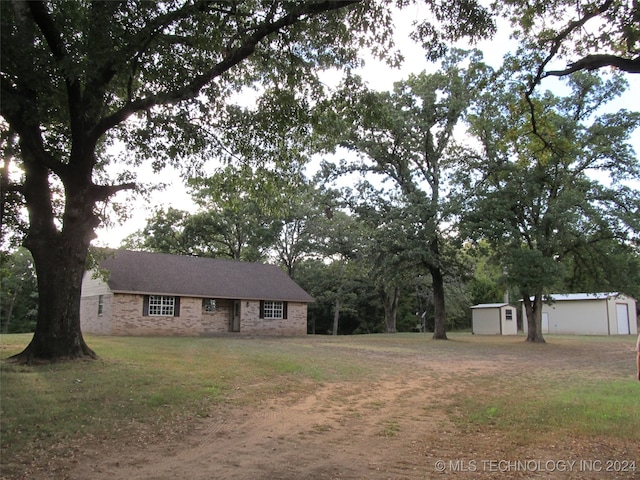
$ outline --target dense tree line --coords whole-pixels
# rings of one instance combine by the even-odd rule
[[[2,294],[0,298],[0,333],[16,333],[33,332],[36,324],[37,308],[37,289],[35,273],[30,253],[25,248],[19,248],[9,254],[0,256],[0,283],[2,287]]]
[[[219,197],[224,188],[208,189],[216,178],[230,179],[228,167],[199,185],[193,196],[207,209],[192,215],[183,212],[186,224],[175,224],[171,211],[154,216],[130,247],[177,253],[223,255],[236,259],[278,262],[318,300],[310,309],[310,331],[316,333],[363,333],[421,330],[436,330],[470,326],[470,304],[502,301],[507,291],[514,302],[523,297],[531,340],[541,342],[540,310],[545,294],[555,291],[621,291],[636,296],[640,282],[637,251],[639,194],[621,180],[638,179],[640,164],[626,141],[640,121],[639,113],[621,110],[613,114],[597,114],[600,107],[624,88],[619,77],[608,79],[581,73],[570,78],[571,93],[561,98],[548,92],[539,95],[538,133],[529,132],[527,104],[498,80],[509,72],[493,72],[477,58],[462,71],[447,60],[437,74],[415,76],[397,84],[393,93],[369,91],[362,79],[350,79],[336,90],[337,97],[317,107],[315,130],[322,148],[345,146],[346,161],[336,164],[326,163],[313,182],[300,175],[286,175],[289,185],[279,187],[280,196],[254,185],[269,185],[272,172],[244,167],[245,175],[234,176],[238,191],[226,199]],[[194,238],[223,242],[224,232],[234,231],[225,220],[199,233],[184,226],[193,221],[202,228],[202,217],[212,218],[240,200],[244,208],[257,210],[240,215],[247,230],[244,244],[223,252],[199,244]],[[323,187],[329,180],[356,173],[361,177],[353,186],[331,191]],[[477,139],[475,148],[448,137],[458,122],[469,128],[464,140]],[[281,251],[299,251],[296,265],[285,262]],[[286,243],[287,224],[296,225],[297,236]],[[169,244],[176,239],[190,248],[176,249]],[[446,302],[450,311],[444,319],[437,317]],[[481,86],[471,87],[465,79],[470,75]],[[468,100],[450,88],[456,82]],[[456,52],[453,57],[458,63],[467,56]],[[383,180],[375,186],[371,183],[377,175]],[[434,240],[439,241],[437,253],[432,250]],[[482,82],[489,74],[494,82]]]

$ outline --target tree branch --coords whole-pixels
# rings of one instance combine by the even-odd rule
[[[47,10],[45,3],[42,1],[30,1],[27,2],[32,18],[43,34],[51,52],[58,61],[64,59],[67,55],[67,53],[62,40],[62,34],[57,28],[55,23]]]
[[[603,54],[589,55],[573,63],[568,64],[567,68],[563,70],[559,70],[547,71],[542,78],[549,76],[565,76],[580,70],[593,70],[604,67],[609,66],[615,67],[628,73],[640,73],[640,56],[632,59],[622,57],[613,55]]]
[[[28,4],[32,19],[36,24],[44,36],[50,50],[58,63],[62,62],[68,55],[62,39],[62,33],[57,27],[55,22],[47,10],[46,4],[42,1],[29,1]],[[68,98],[68,104],[71,116],[71,121],[74,122],[80,118],[81,99],[82,97],[80,83],[77,78],[71,78],[68,71],[63,71],[62,73],[65,80]]]
[[[13,101],[5,101],[0,104],[0,113],[10,124],[12,129],[19,135],[22,148],[27,148],[40,159],[43,165],[57,174],[59,174],[64,170],[65,165],[48,152],[45,147],[41,132],[37,125],[30,125],[24,120],[26,115],[24,105],[18,105],[17,110],[13,110],[6,104],[10,104],[15,108],[17,104]],[[0,80],[2,97],[5,98],[15,99],[20,97],[20,92],[11,86],[8,81],[3,76]]]
[[[85,95],[89,92],[98,92],[102,95],[106,86],[112,79],[116,73],[116,69],[114,67],[116,60],[112,58],[109,61],[102,63],[94,59],[93,61],[99,66],[96,70],[99,74],[88,77],[87,84],[85,90]],[[110,2],[93,2],[91,5],[91,24],[95,25],[99,23],[99,19],[112,17],[124,1],[111,0]],[[103,34],[100,29],[92,30],[88,36],[89,52],[90,54],[98,52],[94,45],[95,39]]]
[[[586,22],[608,10],[613,5],[613,0],[607,0],[599,7],[595,8],[583,17],[570,22],[558,35],[551,39],[552,46],[548,55],[538,67],[536,75],[530,85],[530,87],[527,93],[527,97],[531,96],[535,88],[540,82],[544,76],[544,70],[547,65],[555,56],[558,52],[564,40],[573,32],[577,29],[582,27]]]
[[[549,62],[556,56],[564,40],[573,32],[577,29],[582,27],[586,22],[608,10],[613,5],[613,0],[606,0],[603,4],[595,8],[582,17],[577,20],[572,21],[551,40],[552,46],[547,56],[538,67],[536,74],[529,84],[529,88],[525,94],[525,98],[530,110],[530,114],[532,123],[532,131],[546,146],[552,146],[538,133],[535,112],[535,108],[531,97],[536,88],[540,83],[543,78],[547,76],[544,71]]]
[[[258,43],[268,36],[301,21],[306,17],[343,8],[349,5],[357,3],[362,0],[348,0],[342,1],[328,0],[323,2],[313,3],[304,2],[296,5],[286,14],[277,20],[271,22],[267,21],[257,27],[252,34],[245,38],[241,45],[229,51],[222,60],[200,75],[194,77],[192,81],[178,89],[143,98],[130,102],[118,111],[109,116],[102,119],[94,130],[93,135],[98,138],[111,128],[123,122],[133,114],[158,105],[170,105],[196,96],[203,87],[253,54]]]
[[[137,184],[134,182],[130,182],[121,184],[113,185],[93,185],[93,196],[96,202],[104,201],[108,200],[108,198],[121,191],[128,190],[132,190],[136,188]]]

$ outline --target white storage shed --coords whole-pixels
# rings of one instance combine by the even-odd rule
[[[482,335],[517,335],[518,331],[517,324],[517,309],[507,303],[493,303],[491,304],[479,304],[471,307],[472,313],[472,333]]]
[[[543,304],[542,311],[542,334],[597,335],[638,335],[636,300],[632,298],[616,292],[607,292],[605,293],[588,293],[554,294],[550,295],[551,302]],[[526,313],[523,306],[523,327],[526,334],[527,328]]]

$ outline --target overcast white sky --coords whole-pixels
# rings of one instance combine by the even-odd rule
[[[143,181],[167,183],[171,185],[164,191],[153,194],[150,202],[139,200],[132,210],[132,214],[129,220],[117,226],[97,229],[98,237],[94,244],[100,246],[119,247],[123,239],[143,227],[152,211],[159,207],[172,207],[187,210],[193,210],[193,204],[180,177],[176,171],[168,169],[158,174],[151,174],[149,168],[147,176],[139,175]],[[400,69],[392,69],[380,62],[369,60],[364,68],[358,72],[368,83],[370,87],[378,91],[389,90],[393,87],[393,83],[406,78],[411,73],[418,73],[424,70],[436,70],[438,65],[427,62],[421,47],[408,38],[408,34],[411,30],[411,20],[420,17],[419,7],[414,7],[414,10],[408,10],[404,16],[396,21],[397,27],[396,44],[402,52],[405,60]],[[483,51],[485,60],[490,66],[499,67],[503,57],[515,45],[509,38],[509,28],[503,28],[493,39],[479,43],[476,47]],[[628,75],[630,87],[623,97],[609,105],[607,109],[614,110],[621,108],[634,109],[640,108],[639,91],[640,93],[640,75]],[[556,90],[562,82],[554,78],[544,79],[540,89]],[[341,72],[336,72],[325,76],[327,84],[337,84],[341,78]],[[637,154],[640,154],[640,128],[634,132],[632,142]],[[559,69],[565,66],[561,63]]]

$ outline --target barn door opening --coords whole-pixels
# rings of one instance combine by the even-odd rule
[[[230,329],[231,332],[240,332],[240,320],[241,302],[238,300],[234,300],[233,305],[231,310]]]
[[[628,304],[616,304],[616,311],[618,331],[618,335],[629,335],[630,333],[629,319]]]

